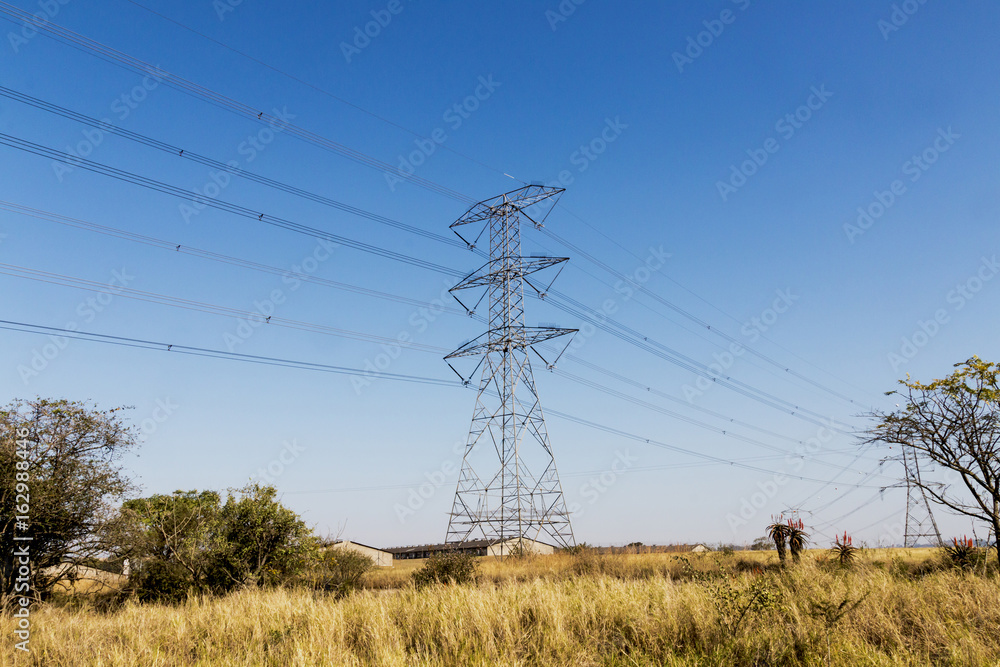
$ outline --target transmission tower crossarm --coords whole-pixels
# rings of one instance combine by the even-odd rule
[[[568,334],[577,333],[577,329],[550,327],[523,327],[516,336],[512,336],[510,340],[497,340],[491,335],[493,331],[483,334],[444,357],[445,360],[469,356],[477,356],[491,352],[503,351],[507,347],[526,348]],[[487,337],[487,341],[479,342],[483,337]]]
[[[453,229],[457,227],[473,223],[487,221],[496,215],[498,211],[505,209],[514,209],[518,211],[545,200],[562,194],[565,189],[539,185],[528,185],[503,194],[488,200],[477,203],[470,207],[466,213],[449,226]]]
[[[498,270],[492,270],[492,262],[486,264],[462,280],[448,291],[452,292],[471,288],[488,286],[498,278],[500,273],[508,273],[514,270],[519,276],[523,277],[567,261],[570,258],[560,257],[531,257],[529,258],[511,258],[518,260],[516,269],[503,268]]]

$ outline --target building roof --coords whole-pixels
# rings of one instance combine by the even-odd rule
[[[334,540],[331,544],[332,547],[338,544],[347,544],[347,543],[371,549],[378,551],[387,552],[391,552],[391,550],[376,547],[369,545],[364,544],[351,540],[341,540],[337,539],[339,540]]]
[[[471,540],[463,542],[417,545],[387,548],[383,550],[395,554],[401,554],[419,552],[435,552],[455,550],[477,549],[486,548],[495,544],[517,540],[517,537],[513,537],[503,540],[496,539],[490,540]],[[535,540],[529,538],[521,538],[526,541],[538,544],[546,544]]]
[[[458,549],[473,549],[484,548],[494,544],[497,540],[492,541],[486,540],[474,540],[461,543],[448,543],[434,544],[416,545],[388,548],[384,550],[394,554],[398,554],[429,551],[446,551]]]

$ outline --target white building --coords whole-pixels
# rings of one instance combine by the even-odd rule
[[[347,549],[364,555],[372,559],[376,566],[381,567],[393,567],[393,555],[391,552],[366,545],[346,540],[339,540],[330,546],[331,549]]]

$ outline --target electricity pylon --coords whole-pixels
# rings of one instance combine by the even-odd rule
[[[525,284],[544,298],[546,292],[535,285],[527,276],[565,262],[568,258],[540,257],[525,258],[520,255],[520,223],[522,217],[540,228],[544,218],[536,222],[524,210],[552,197],[551,207],[564,189],[530,185],[474,205],[450,227],[471,249],[486,230],[490,238],[489,261],[450,290],[471,316],[484,297],[489,297],[488,331],[444,358],[468,386],[479,367],[483,369],[446,538],[451,543],[480,539],[505,541],[520,538],[554,541],[557,546],[573,546],[574,540],[569,516],[538,397],[528,351],[532,351],[551,369],[562,353],[558,353],[550,364],[533,346],[578,331],[555,327],[527,327],[524,323],[523,301]],[[465,357],[483,357],[468,376],[458,372],[451,361]],[[457,297],[457,291],[486,288],[471,310]],[[459,230],[482,222],[483,226],[473,242],[468,241]]]
[[[907,453],[908,445],[902,445],[902,454],[907,494],[906,514],[904,540],[904,547],[914,547],[920,538],[930,538],[936,546],[943,546],[943,542],[929,503],[920,475],[919,463],[915,452]]]

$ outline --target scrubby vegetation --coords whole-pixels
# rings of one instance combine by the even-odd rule
[[[774,552],[638,555],[581,553],[507,560],[483,559],[469,583],[416,587],[413,574],[429,562],[411,561],[365,575],[357,593],[339,597],[304,587],[245,588],[225,596],[194,596],[179,604],[127,602],[116,610],[100,612],[86,606],[44,605],[34,613],[30,665],[121,665],[606,665],[729,664],[735,665],[996,664],[1000,659],[1000,580],[994,560],[982,558],[977,569],[957,568],[944,550],[861,550],[845,568],[823,550],[804,551],[800,564],[781,567]],[[12,619],[0,619],[0,633],[10,636]],[[439,572],[445,558],[429,566]]]

